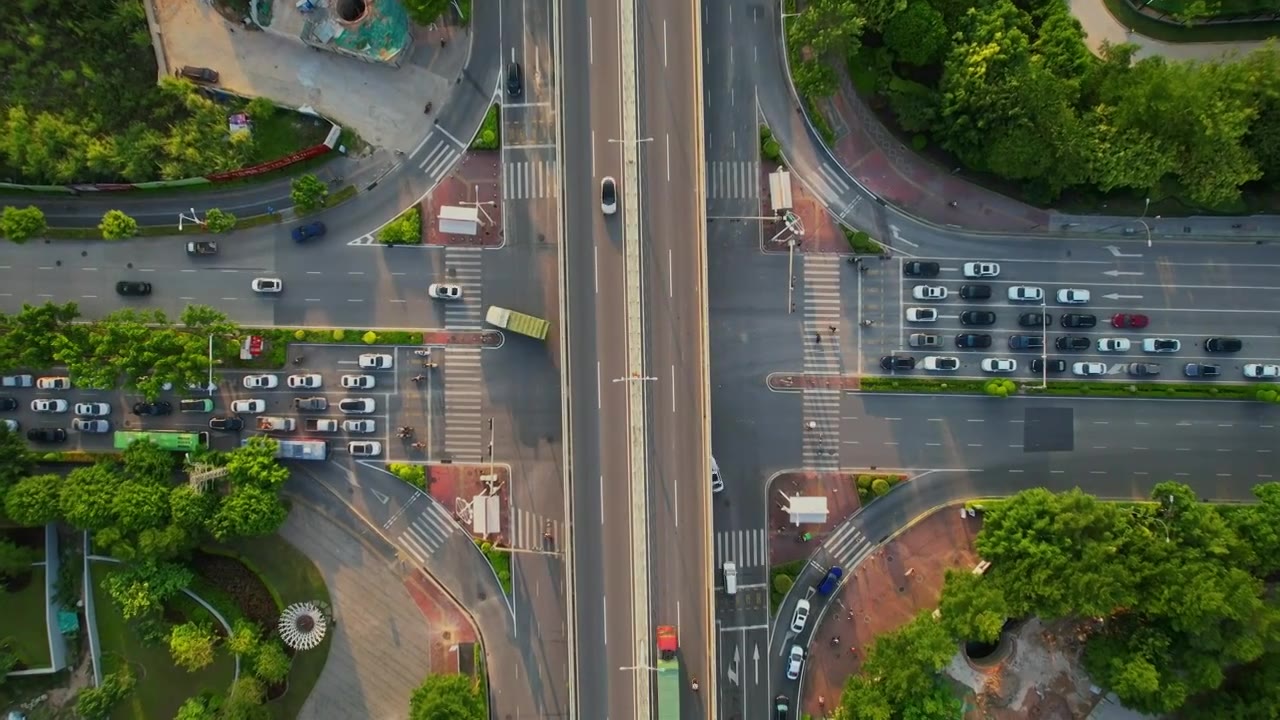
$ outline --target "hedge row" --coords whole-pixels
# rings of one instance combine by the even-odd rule
[[[1163,398],[1194,399],[1258,400],[1266,402],[1280,402],[1280,392],[1272,388],[1233,384],[1212,385],[1205,383],[1136,383],[1071,381],[1051,381],[1046,388],[1041,388],[1038,383],[1021,383],[1021,391],[1032,395]],[[977,394],[998,394],[993,391],[1001,380],[948,379],[890,376],[863,377],[859,385],[863,391],[876,392],[931,393],[942,392]],[[1006,389],[1013,380],[1003,379],[1003,385]]]

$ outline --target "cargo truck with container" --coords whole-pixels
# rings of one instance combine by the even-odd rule
[[[657,695],[658,703],[657,720],[680,720],[681,663],[678,657],[679,645],[677,630],[672,626],[658,626],[656,630],[658,655],[656,667]]]
[[[486,315],[486,321],[491,325],[540,340],[545,340],[549,329],[549,324],[547,320],[498,306],[489,306]]]

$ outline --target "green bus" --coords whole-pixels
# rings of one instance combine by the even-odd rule
[[[189,452],[201,447],[208,447],[210,435],[206,432],[156,431],[116,431],[114,435],[114,447],[118,450],[123,450],[127,448],[135,441],[148,440],[165,450],[181,452]]]

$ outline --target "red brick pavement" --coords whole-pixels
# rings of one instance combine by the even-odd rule
[[[426,479],[430,495],[452,512],[457,508],[456,499],[460,497],[468,500],[485,491],[486,487],[480,476],[490,473],[489,465],[442,463],[434,463],[426,467]],[[510,529],[509,506],[509,486],[510,474],[507,466],[495,465],[492,472],[498,476],[500,504],[500,528]],[[506,534],[489,535],[487,539],[502,545],[508,544]]]
[[[424,243],[428,245],[480,247],[500,247],[504,241],[503,221],[500,182],[500,154],[495,151],[471,151],[451,174],[440,182],[422,202]],[[460,205],[464,202],[482,202],[480,217],[483,223],[477,236],[469,236],[441,233],[437,219],[440,208],[446,205]]]
[[[463,332],[439,330],[423,331],[423,345],[428,346],[446,346],[450,345],[499,347],[502,343],[502,336],[500,332],[493,330]]]
[[[427,622],[431,635],[430,666],[433,673],[450,673],[458,671],[458,653],[451,648],[460,643],[476,643],[478,635],[469,617],[455,601],[428,576],[420,570],[413,570],[404,579],[404,585]]]
[[[856,487],[856,473],[783,472],[777,475],[771,480],[768,494],[769,504],[768,516],[770,565],[774,565],[807,558],[819,542],[861,507]],[[782,494],[790,496],[827,496],[829,518],[824,525],[806,524],[800,527],[792,525],[786,512]],[[813,535],[809,541],[804,541],[801,536],[805,531]]]
[[[801,711],[822,719],[838,705],[841,691],[847,678],[858,671],[865,657],[864,650],[877,635],[894,630],[910,621],[918,612],[936,607],[945,573],[948,568],[971,569],[979,560],[973,543],[981,526],[980,519],[960,518],[958,507],[943,508],[911,527],[865,560],[845,581],[814,635],[806,668]],[[841,638],[837,647],[830,644],[833,636]]]
[[[937,224],[956,224],[972,229],[992,231],[1048,231],[1049,213],[972,183],[916,153],[891,134],[854,88],[843,68],[836,68],[841,87],[830,101],[823,104],[824,110],[834,113],[832,126],[843,126],[847,131],[834,143],[833,153],[850,174],[875,194],[915,215]],[[954,201],[957,207],[948,206]]]

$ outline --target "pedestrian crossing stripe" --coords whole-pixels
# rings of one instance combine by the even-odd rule
[[[349,241],[346,245],[353,246],[367,246],[377,244],[376,239],[373,234],[367,234],[356,239]]]

